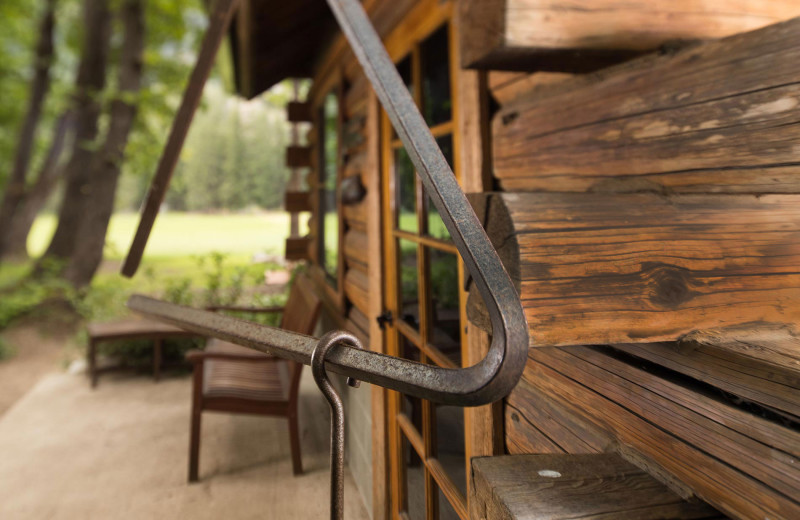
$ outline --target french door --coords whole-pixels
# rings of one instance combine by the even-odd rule
[[[429,199],[402,144],[384,114],[382,118],[383,205],[386,308],[392,315],[386,334],[386,353],[420,362],[451,368],[462,367],[463,326],[461,315],[463,294],[458,253],[438,212]],[[393,518],[426,519],[467,519],[465,439],[463,408],[440,405],[389,391],[387,407],[391,481],[391,509]],[[412,44],[410,52],[397,61],[398,71],[415,99],[445,156],[458,176],[457,152],[458,136],[454,135],[455,85],[451,80],[454,65],[452,57],[453,37],[450,23],[446,22],[420,40]]]

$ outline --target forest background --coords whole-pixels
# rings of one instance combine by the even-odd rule
[[[208,22],[203,0],[3,0],[0,4],[0,195],[35,192],[43,183],[47,189],[20,251],[0,251],[0,329],[56,299],[92,319],[123,312],[121,302],[135,289],[184,303],[200,297],[204,302],[238,299],[246,282],[263,281],[264,265],[253,265],[252,256],[277,257],[288,230],[288,216],[278,212],[290,173],[285,166],[285,149],[290,136],[284,107],[294,94],[288,82],[249,102],[233,95],[230,51],[224,44],[180,158],[139,279],[132,282],[121,279],[116,269],[130,242],[137,212],[153,175]],[[90,200],[75,200],[75,177],[85,176],[77,194],[92,193],[94,179],[109,178],[108,170],[118,170],[118,181],[113,184],[114,215],[102,226],[87,227],[77,239],[79,246],[57,247],[59,228],[84,229],[85,224],[64,226],[69,207],[96,208]],[[98,239],[103,261],[89,270],[80,255]],[[21,149],[30,148],[21,189],[14,181]],[[87,108],[95,111],[93,138],[86,138],[84,119]],[[31,132],[31,108],[38,96],[41,104]],[[11,228],[11,219],[2,218],[0,232]],[[130,120],[129,132],[118,131],[127,116]],[[70,267],[71,255],[81,271]],[[93,71],[94,83],[86,81]]]

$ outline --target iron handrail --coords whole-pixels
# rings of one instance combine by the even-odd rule
[[[326,358],[326,369],[377,385],[443,404],[474,406],[490,403],[505,397],[517,383],[524,369],[529,343],[528,328],[519,297],[494,248],[457,182],[453,173],[361,4],[356,0],[327,0],[329,5],[413,163],[428,194],[437,208],[488,310],[492,325],[492,341],[486,356],[477,364],[467,368],[449,369],[423,364],[370,351],[343,346],[332,351]],[[312,338],[236,319],[134,295],[128,305],[133,310],[187,329],[233,342],[309,365],[318,341]]]

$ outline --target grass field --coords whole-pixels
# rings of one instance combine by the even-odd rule
[[[243,215],[239,214],[231,215],[179,213],[166,213],[158,216],[145,253],[146,258],[184,257],[220,252],[227,254],[231,258],[248,258],[257,253],[282,255],[286,238],[289,232],[289,216],[284,211]],[[139,218],[137,214],[117,214],[112,217],[107,238],[106,257],[110,259],[123,259],[135,233]],[[56,220],[54,215],[44,215],[37,219],[28,241],[28,249],[32,257],[36,257],[44,251],[55,228]]]

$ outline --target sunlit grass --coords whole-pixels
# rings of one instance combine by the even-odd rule
[[[216,214],[166,213],[158,216],[145,253],[145,258],[184,257],[195,255],[203,255],[216,251],[225,253],[232,257],[251,256],[257,253],[283,255],[285,240],[289,233],[289,215],[283,211],[252,214]],[[106,257],[110,259],[120,259],[124,257],[133,238],[139,219],[137,214],[116,214],[112,218],[106,240],[107,244]],[[52,215],[43,215],[36,220],[28,241],[28,250],[32,257],[38,256],[45,250],[56,225],[56,218]]]

